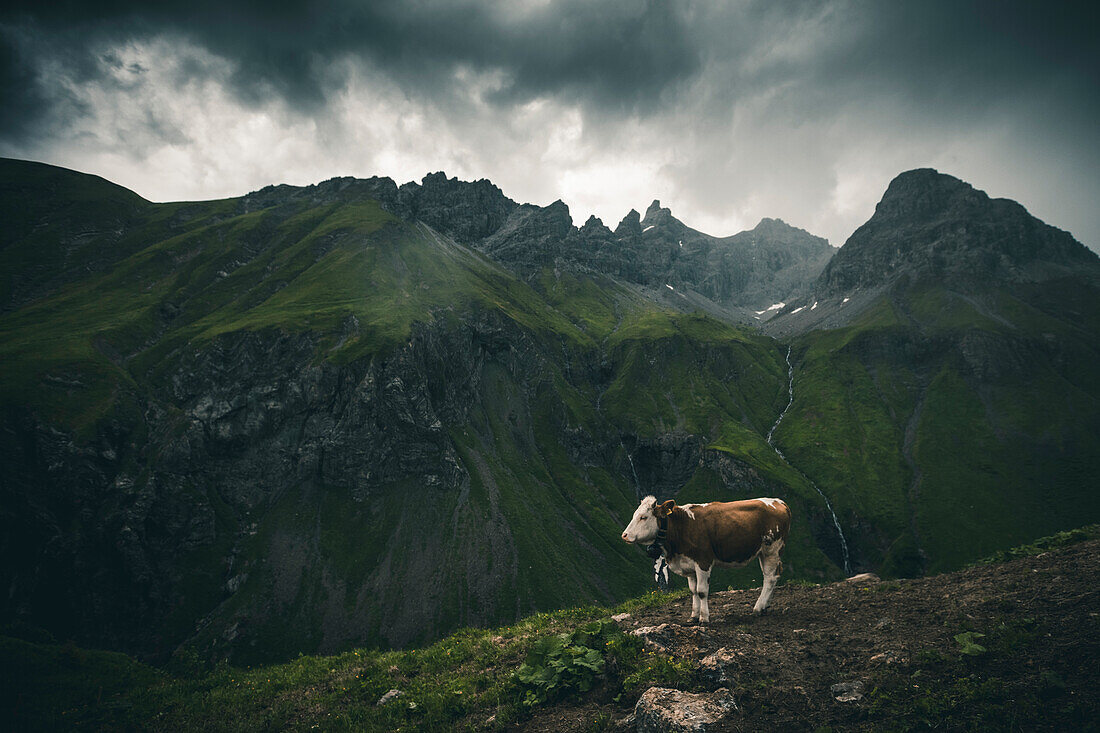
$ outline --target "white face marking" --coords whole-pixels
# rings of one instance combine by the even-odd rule
[[[627,542],[639,544],[650,544],[656,539],[658,531],[658,523],[653,511],[657,503],[654,496],[646,496],[634,513],[632,519],[622,533],[622,538]]]

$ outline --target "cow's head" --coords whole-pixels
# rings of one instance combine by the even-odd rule
[[[627,542],[638,544],[652,544],[657,538],[659,527],[658,520],[667,517],[676,506],[675,501],[671,500],[658,504],[655,496],[646,496],[634,513],[632,519],[622,533],[622,539]]]

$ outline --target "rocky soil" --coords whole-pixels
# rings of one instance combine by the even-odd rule
[[[638,699],[576,701],[547,710],[522,726],[525,731],[637,730],[642,731],[864,730],[899,729],[1067,730],[1096,729],[1100,723],[1100,540],[1090,540],[1066,548],[997,565],[979,566],[959,572],[914,580],[880,581],[872,576],[823,586],[780,586],[766,615],[751,616],[757,590],[717,592],[711,596],[712,622],[707,627],[689,626],[690,598],[619,621],[625,630],[642,637],[654,652],[689,662],[694,672],[685,680],[649,690]]]

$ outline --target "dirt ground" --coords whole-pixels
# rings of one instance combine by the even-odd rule
[[[730,709],[722,719],[706,727],[708,731],[851,729],[862,730],[964,729],[985,730],[1100,730],[1100,540],[1091,540],[1036,556],[920,579],[893,581],[844,581],[825,586],[780,585],[765,616],[754,617],[750,612],[759,590],[717,592],[711,596],[711,623],[704,627],[689,625],[690,597],[620,621],[625,632],[668,624],[663,630],[647,634],[661,653],[692,662],[694,673],[668,687],[725,698]],[[522,731],[631,730],[636,698],[615,702],[594,695],[586,701],[560,703],[523,724]],[[856,682],[857,699],[841,701],[833,685]],[[702,661],[717,652],[718,663]]]

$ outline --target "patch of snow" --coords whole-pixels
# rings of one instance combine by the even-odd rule
[[[682,248],[683,247],[683,243],[681,239],[679,242],[679,246]]]
[[[851,297],[847,297],[843,299],[842,304],[849,302],[850,298]]]
[[[665,284],[665,288],[666,287],[670,290],[674,290],[673,286],[669,285],[670,284]]]
[[[651,229],[653,229],[655,225],[649,225],[643,229],[643,233],[650,230]]]
[[[777,310],[782,308],[786,305],[784,302],[780,302],[768,307],[765,311]]]
[[[804,310],[805,306],[802,306],[790,312],[792,315]]]
[[[816,300],[812,306],[811,305],[811,310],[815,310],[818,305],[818,303]]]

